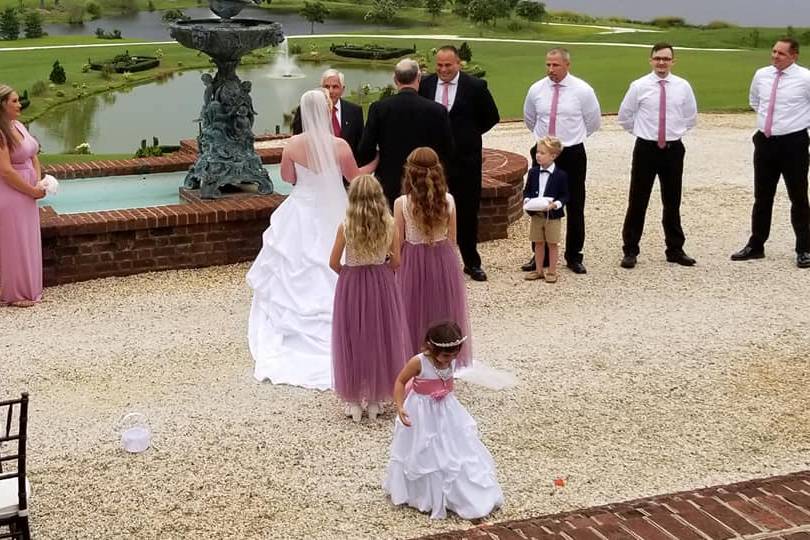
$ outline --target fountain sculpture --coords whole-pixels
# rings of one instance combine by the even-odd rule
[[[244,184],[258,184],[258,193],[267,194],[273,193],[273,185],[254,148],[254,136],[252,130],[255,114],[250,95],[251,81],[240,81],[235,71],[242,56],[258,48],[278,45],[284,38],[280,23],[251,19],[233,19],[249,2],[245,0],[209,0],[209,8],[221,19],[208,19],[178,20],[170,25],[170,35],[184,46],[203,52],[212,58],[218,69],[216,75],[203,74],[202,78],[205,88],[200,119],[201,129],[198,138],[198,157],[185,179],[185,188],[200,189],[200,197],[209,199],[221,196],[223,187]]]

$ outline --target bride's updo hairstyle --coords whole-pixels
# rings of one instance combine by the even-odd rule
[[[466,338],[463,334],[459,325],[453,321],[443,321],[432,324],[426,332],[425,343],[425,350],[428,355],[435,358],[438,354],[447,353],[457,355],[460,351]]]
[[[389,209],[387,201],[379,181],[373,175],[362,175],[351,181],[348,196],[348,205],[344,228],[347,245],[350,245],[355,254],[364,259],[374,258],[392,243],[394,229],[394,221]]]
[[[449,215],[449,207],[446,196],[448,190],[443,168],[435,151],[428,147],[420,147],[413,150],[407,159],[404,167],[402,191],[409,199],[409,209],[416,225],[420,232],[428,238],[432,237],[443,232]]]
[[[328,96],[321,88],[305,92],[300,99],[300,107],[303,132],[307,141],[307,152],[309,168],[314,171],[319,173],[335,169],[337,165],[335,154],[330,113],[330,105]]]

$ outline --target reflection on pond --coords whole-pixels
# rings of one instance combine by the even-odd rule
[[[198,132],[198,124],[194,121],[198,118],[203,96],[202,71],[186,71],[149,84],[132,88],[125,91],[92,96],[54,108],[30,124],[29,129],[40,142],[44,153],[57,153],[69,151],[81,143],[88,142],[93,153],[134,153],[143,139],[159,138],[162,144],[176,144],[181,139],[195,138]],[[306,77],[298,79],[274,79],[270,77],[270,66],[248,67],[237,70],[241,79],[251,81],[254,106],[258,113],[253,129],[255,134],[274,133],[277,125],[286,132],[284,115],[295,108],[302,93],[319,85],[321,73],[330,66],[305,64],[301,68]],[[391,71],[353,68],[341,69],[346,75],[347,94],[367,84],[377,88],[391,83]]]

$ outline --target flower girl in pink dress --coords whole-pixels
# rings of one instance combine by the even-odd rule
[[[339,274],[334,301],[332,332],[332,361],[334,390],[347,405],[346,413],[358,423],[361,419],[363,403],[367,404],[367,413],[370,420],[374,420],[381,409],[380,402],[390,400],[394,380],[410,354],[406,347],[407,333],[402,301],[394,280],[394,270],[399,264],[399,239],[394,233],[394,224],[380,182],[372,175],[363,175],[354,179],[350,185],[346,218],[338,229],[330,260],[330,267]],[[345,264],[340,263],[345,250]]]
[[[383,487],[395,505],[406,504],[423,512],[430,512],[431,519],[444,519],[447,509],[468,520],[485,516],[503,504],[503,493],[497,481],[494,459],[479,438],[476,422],[453,395],[455,360],[466,338],[455,322],[441,322],[428,328],[423,352],[410,359],[397,378],[394,389],[394,399],[398,412],[390,454],[390,459]]]

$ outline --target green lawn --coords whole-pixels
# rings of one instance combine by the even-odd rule
[[[88,155],[72,154],[39,154],[39,159],[42,166],[52,165],[66,163],[78,163],[103,160],[118,160],[129,159],[133,157],[132,153],[126,154],[92,154]]]

